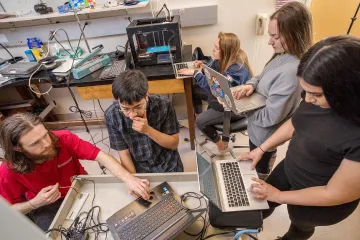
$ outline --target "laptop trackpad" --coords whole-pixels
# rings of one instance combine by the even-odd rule
[[[255,178],[256,176],[256,172],[255,168],[254,170],[251,169],[252,161],[247,161],[243,160],[245,161],[239,161],[239,163],[242,175],[254,175]]]

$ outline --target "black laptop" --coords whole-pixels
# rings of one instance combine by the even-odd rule
[[[0,70],[0,74],[6,77],[17,78],[26,78],[30,77],[33,72],[40,66],[40,64],[36,62],[18,62],[14,64],[12,64]]]
[[[148,240],[152,239],[157,240],[168,239],[172,239],[178,235],[194,222],[199,217],[204,213],[206,209],[189,210],[182,205],[180,197],[176,194],[167,182],[165,182],[153,188],[150,192],[150,199],[146,200],[139,198],[129,204],[114,214],[109,218],[106,221],[115,240]]]

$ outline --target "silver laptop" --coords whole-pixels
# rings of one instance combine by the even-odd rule
[[[264,107],[266,104],[266,97],[256,92],[252,93],[249,97],[244,97],[238,100],[233,97],[233,91],[241,87],[230,88],[228,78],[209,67],[204,65],[204,72],[213,95],[222,99],[229,107],[235,114],[239,114],[243,113],[260,108]]]
[[[194,61],[190,62],[188,62],[174,63],[173,66],[175,77],[176,79],[180,79],[192,77],[192,75],[186,75],[178,73],[179,70],[185,68],[193,69],[195,70],[199,70],[199,68],[196,68],[194,64],[196,62]]]
[[[216,160],[214,162],[204,150],[203,153],[196,152],[197,166],[200,190],[205,196],[210,201],[215,205],[223,212],[269,209],[269,206],[266,200],[258,200],[253,198],[249,189],[253,182],[251,177],[258,177],[256,170],[251,170],[251,161],[222,160]]]

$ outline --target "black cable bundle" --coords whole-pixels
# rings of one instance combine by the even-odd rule
[[[106,223],[100,223],[100,206],[93,206],[89,212],[83,212],[79,214],[69,228],[60,227],[58,228],[49,229],[46,233],[56,231],[61,234],[61,239],[70,240],[81,239],[85,239],[86,234],[95,234],[95,239],[99,239],[99,234],[106,234],[105,237],[106,240],[109,229]]]

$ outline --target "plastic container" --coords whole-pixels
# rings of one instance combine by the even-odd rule
[[[41,60],[42,56],[42,52],[41,48],[37,48],[35,49],[31,49],[32,52],[36,60],[37,61]]]
[[[27,57],[30,62],[36,62],[36,59],[34,55],[33,54],[32,50],[25,50],[25,53]]]
[[[38,39],[36,37],[34,38],[27,38],[27,44],[29,49],[40,48],[41,48],[42,44],[43,45],[42,41]]]

